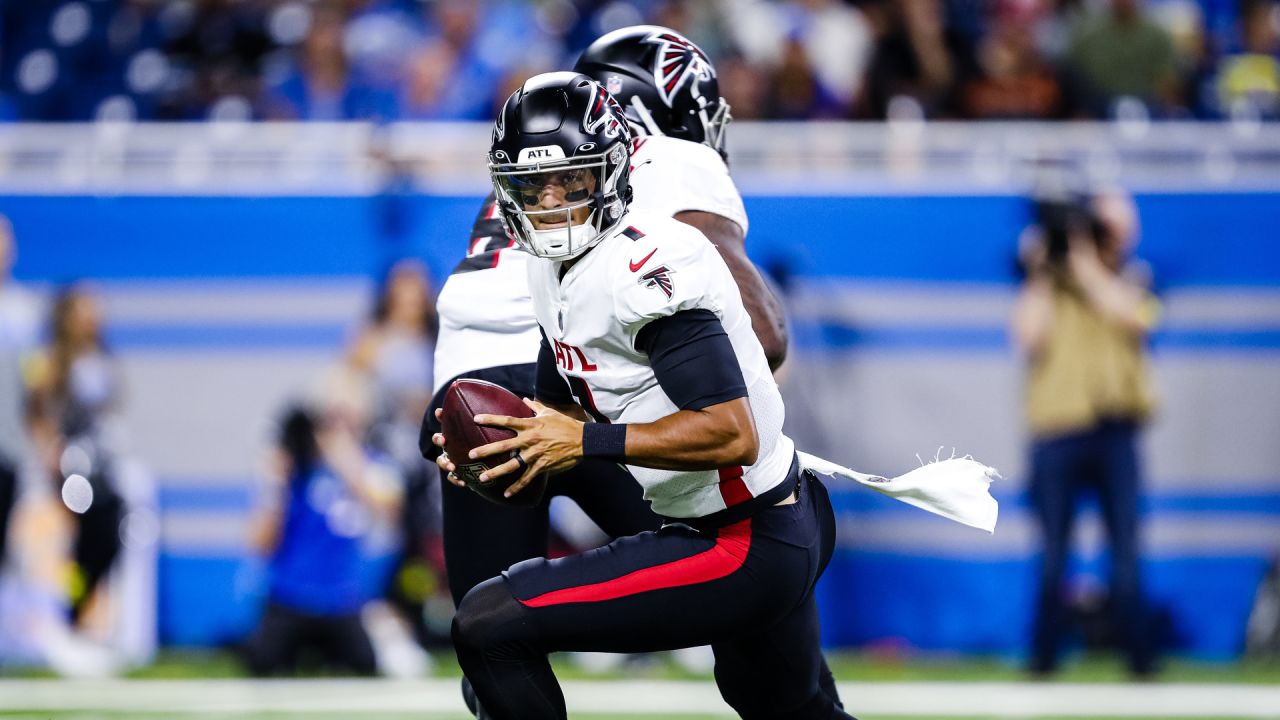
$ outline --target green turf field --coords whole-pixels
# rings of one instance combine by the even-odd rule
[[[828,652],[827,658],[837,680],[863,682],[970,681],[1015,682],[1025,680],[1026,676],[1016,661],[991,658],[955,657],[898,657],[866,653]],[[1181,659],[1167,660],[1159,682],[1229,683],[1280,685],[1280,658],[1226,663],[1212,663]],[[192,651],[170,650],[162,653],[153,665],[130,672],[129,677],[142,679],[246,678],[244,670],[231,653],[219,651]],[[555,662],[557,675],[564,679],[613,679],[617,678],[686,679],[709,679],[710,675],[692,674],[661,656],[629,664],[622,670],[597,674],[585,672],[561,656]],[[1129,679],[1121,662],[1111,656],[1084,656],[1065,665],[1056,682],[1124,683]],[[434,667],[431,676],[439,678],[460,677],[461,673],[451,652],[433,653]],[[28,676],[50,676],[46,673],[24,673]]]
[[[860,720],[1166,720],[1280,720],[1280,661],[1213,664],[1174,659],[1155,683],[1129,683],[1121,663],[1106,657],[1079,658],[1054,682],[1029,682],[1015,662],[993,659],[888,657],[883,654],[833,654],[829,656],[845,701]],[[459,671],[450,654],[438,654],[430,677],[400,680],[358,680],[317,675],[281,680],[257,681],[246,678],[240,665],[229,652],[166,652],[150,667],[135,670],[126,679],[57,680],[37,672],[0,671],[0,717],[51,720],[170,720],[222,720],[229,718],[284,720],[358,718],[362,720],[465,720],[456,691]],[[603,674],[588,674],[563,657],[557,663],[573,720],[721,720],[732,717],[707,675],[690,674],[662,656],[652,656]]]

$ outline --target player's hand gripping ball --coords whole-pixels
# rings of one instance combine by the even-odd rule
[[[519,397],[499,385],[479,380],[463,379],[454,382],[447,391],[442,405],[441,426],[445,441],[445,452],[456,467],[456,475],[472,490],[496,504],[531,508],[539,503],[547,487],[547,473],[541,474],[526,487],[510,497],[504,497],[505,490],[521,477],[521,473],[515,471],[482,483],[478,478],[486,470],[493,469],[513,458],[515,453],[506,453],[473,460],[469,459],[469,453],[474,448],[515,437],[516,433],[510,429],[475,424],[474,417],[481,414],[500,415],[519,418],[534,417],[534,412]]]

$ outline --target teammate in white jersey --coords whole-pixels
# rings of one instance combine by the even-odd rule
[[[463,599],[454,623],[455,649],[480,701],[493,718],[565,718],[567,710],[546,654],[563,650],[635,652],[711,644],[716,653],[716,677],[723,696],[743,718],[849,718],[820,687],[821,661],[813,587],[834,543],[834,517],[823,485],[799,469],[791,441],[782,434],[783,404],[730,272],[703,234],[661,215],[630,214],[631,136],[620,108],[600,84],[575,73],[553,73],[532,78],[508,100],[495,126],[490,162],[501,215],[513,237],[538,259],[530,265],[530,287],[543,340],[538,360],[537,396],[556,409],[531,401],[539,415],[528,420],[480,415],[476,422],[516,429],[516,438],[476,449],[477,457],[518,450],[517,457],[484,475],[523,474],[510,491],[517,492],[539,473],[563,471],[590,457],[625,463],[640,480],[655,509],[669,519],[660,530],[618,540],[598,550],[557,560],[531,559],[476,587]],[[456,468],[444,454],[437,461],[447,473]]]
[[[621,105],[634,134],[630,178],[634,193],[633,208],[670,216],[700,230],[718,250],[737,283],[753,327],[772,369],[777,370],[786,358],[787,334],[781,303],[744,251],[748,220],[741,197],[729,173],[725,158],[726,129],[731,119],[729,104],[720,96],[715,68],[702,50],[683,35],[663,26],[642,25],[618,29],[597,39],[582,54],[573,69],[603,84]]]

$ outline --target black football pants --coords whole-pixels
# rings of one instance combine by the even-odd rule
[[[474,588],[461,603],[452,629],[458,657],[484,708],[496,720],[566,719],[565,702],[546,655],[558,651],[647,652],[710,644],[716,653],[715,679],[723,697],[743,718],[766,720],[849,718],[824,688],[817,608],[812,589],[834,546],[834,515],[824,486],[806,473],[798,483],[798,503],[768,507],[745,519],[719,528],[699,530],[677,523],[619,540],[597,550],[554,560],[532,559]]]
[[[441,480],[444,549],[450,589],[456,606],[472,587],[521,561],[547,555],[549,548],[549,501],[556,495],[569,497],[612,539],[659,528],[661,521],[643,498],[641,488],[631,475],[615,464],[593,461],[552,477],[543,500],[533,508],[506,507],[495,504],[472,491]]]

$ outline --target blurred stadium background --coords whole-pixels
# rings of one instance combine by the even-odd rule
[[[66,285],[88,280],[102,300],[105,343],[121,369],[123,392],[113,438],[122,450],[123,549],[87,637],[33,637],[33,629],[66,604],[66,559],[52,542],[65,522],[32,510],[53,489],[28,486],[0,586],[0,675],[0,710],[125,716],[174,710],[182,694],[144,685],[121,707],[110,684],[51,685],[46,703],[33,674],[241,675],[225,656],[191,651],[235,648],[256,625],[265,582],[248,540],[262,457],[281,409],[345,352],[368,315],[381,278],[398,259],[420,258],[437,288],[460,257],[487,181],[483,159],[494,109],[525,76],[571,65],[581,47],[614,27],[652,21],[681,30],[711,54],[736,119],[729,132],[730,164],[751,218],[748,251],[785,292],[793,343],[783,382],[790,432],[803,448],[855,467],[892,476],[953,447],[1000,468],[1001,521],[994,537],[959,527],[855,488],[833,487],[841,527],[839,550],[820,587],[826,645],[855,654],[836,665],[840,681],[1019,681],[1033,607],[1036,531],[1027,512],[1021,365],[1006,332],[1015,287],[1017,236],[1032,219],[1032,194],[1045,161],[1070,164],[1095,187],[1123,186],[1135,194],[1142,221],[1140,256],[1150,264],[1166,315],[1151,342],[1161,409],[1144,440],[1143,566],[1171,681],[1280,682],[1280,664],[1265,580],[1280,548],[1280,124],[1280,4],[1262,0],[725,0],[702,2],[379,0],[6,0],[0,7],[0,204],[18,246],[12,281],[34,294],[44,327],[52,299]],[[994,691],[1016,717],[1107,716],[1280,717],[1278,696],[1224,690],[1162,700],[1139,687],[1125,700],[1107,700],[1107,686],[1053,687],[1007,684]],[[1079,648],[1105,646],[1106,547],[1096,513],[1088,512],[1075,541],[1072,581]],[[1007,716],[956,686],[905,685],[865,716],[944,716],[946,710],[909,701],[931,692],[951,697],[956,716]],[[426,686],[352,685],[367,693],[444,696],[440,703],[324,708],[377,718],[451,709],[453,681]],[[224,713],[316,713],[318,705],[282,707],[249,684]],[[450,611],[427,562],[418,581],[437,640]],[[1124,675],[1107,664],[1069,678],[1113,680]],[[448,650],[435,644],[436,675],[449,676]],[[290,697],[312,698],[318,686],[298,685]]]

